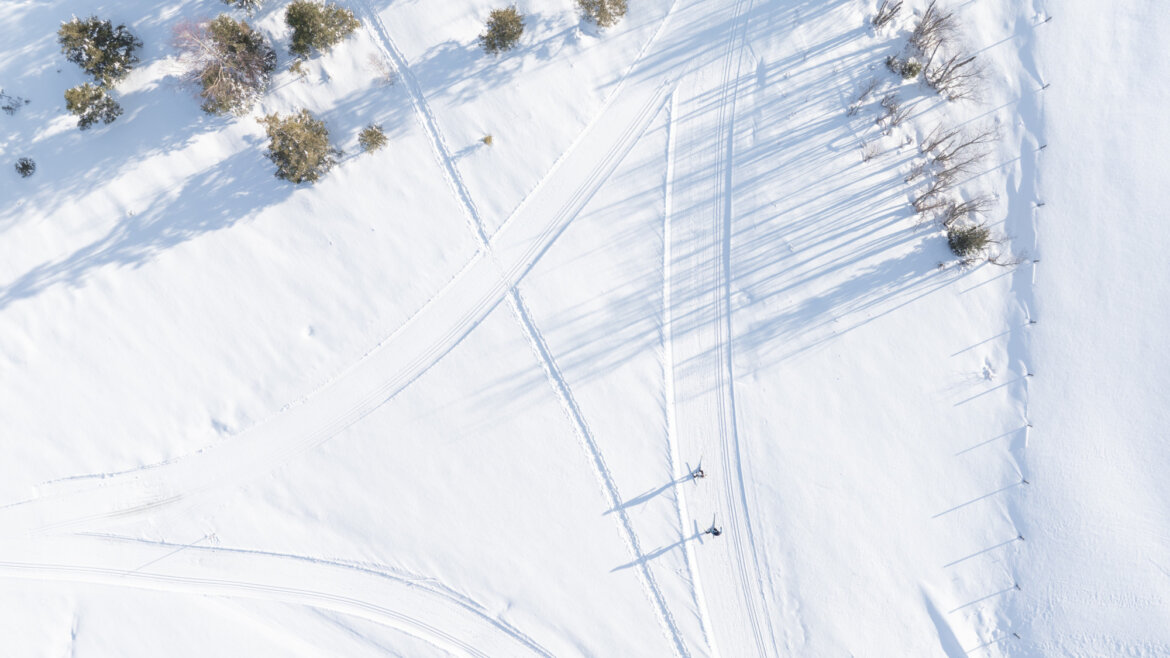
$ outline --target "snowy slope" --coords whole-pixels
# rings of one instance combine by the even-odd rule
[[[285,69],[249,118],[208,119],[177,80],[167,35],[177,19],[220,12],[218,0],[107,5],[61,0],[0,5],[0,83],[33,102],[0,120],[0,154],[37,158],[39,173],[26,181],[3,173],[0,226],[0,628],[4,655],[426,655],[521,656],[1159,655],[1167,652],[1167,538],[1162,356],[1156,344],[1167,280],[1159,257],[1161,192],[1155,114],[1166,94],[1158,37],[1170,29],[1160,8],[1048,12],[1043,2],[986,1],[953,5],[986,76],[979,102],[945,102],[918,82],[900,82],[881,63],[903,45],[921,1],[880,31],[867,24],[874,7],[860,0],[645,0],[605,33],[579,21],[569,0],[520,2],[530,21],[520,49],[493,60],[474,44],[491,2],[353,1],[362,29],[298,78]],[[938,126],[994,127],[999,138],[960,192],[996,199],[986,218],[1020,262],[958,266],[936,224],[915,218],[909,205],[921,184],[907,180],[925,135]],[[118,89],[127,114],[110,126],[79,133],[58,100],[82,76],[58,55],[52,35],[60,19],[92,12],[128,23],[144,40],[143,64]],[[391,141],[378,155],[350,155],[318,185],[295,188],[272,178],[256,115],[310,108],[352,154],[360,126],[380,121]],[[875,78],[910,109],[906,122],[883,134],[877,95],[847,115],[859,89]],[[255,22],[282,50],[288,33],[275,2]],[[1118,42],[1114,64],[1092,57],[1083,43]],[[1142,137],[1118,144],[1121,125]],[[1085,102],[1087,86],[1108,101]]]

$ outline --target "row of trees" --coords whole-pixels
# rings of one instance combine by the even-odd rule
[[[211,115],[246,114],[268,87],[277,63],[276,52],[264,36],[245,20],[222,14],[210,20],[181,22],[174,28],[174,43],[187,80],[197,87],[202,109]],[[84,20],[75,18],[61,25],[57,36],[67,59],[80,65],[95,81],[65,91],[66,107],[78,117],[78,126],[84,130],[99,122],[109,124],[122,114],[122,107],[108,94],[114,84],[125,77],[139,61],[136,52],[143,44],[124,26],[94,16]],[[269,139],[269,157],[277,166],[276,176],[297,183],[316,181],[335,164],[340,151],[330,145],[325,124],[304,110],[284,117],[274,114],[261,118]],[[294,68],[315,52],[327,52],[362,25],[350,10],[322,0],[295,0],[285,8],[284,18],[291,31],[289,51],[296,59]],[[479,41],[485,52],[496,55],[516,47],[524,31],[525,18],[514,6],[491,11]],[[627,0],[575,0],[584,18],[603,28],[614,26],[627,12]],[[386,138],[380,126],[369,125],[358,138],[364,152],[384,147]],[[265,0],[222,0],[226,4],[243,10],[250,16],[260,8]],[[25,166],[20,173],[28,176],[32,170]]]
[[[919,145],[920,157],[903,180],[919,186],[911,204],[916,214],[924,218],[933,218],[945,233],[949,248],[964,264],[982,260],[1002,265],[1011,264],[994,248],[1001,243],[982,219],[994,205],[994,198],[985,194],[964,198],[958,189],[962,183],[978,173],[980,165],[999,136],[994,127],[946,129],[938,125],[922,139]],[[916,80],[921,75],[924,83],[949,101],[976,98],[982,76],[973,56],[965,54],[961,45],[961,27],[954,13],[939,8],[936,0],[931,0],[916,21],[900,53],[886,58],[886,67],[903,81]],[[876,122],[887,136],[908,117],[909,111],[899,100],[896,91],[880,93],[879,89],[891,84],[874,77],[860,92],[846,114],[854,115],[874,98],[880,98]],[[870,21],[879,30],[894,22],[902,9],[902,0],[882,0]],[[867,161],[875,155],[869,144],[863,143],[863,160]]]

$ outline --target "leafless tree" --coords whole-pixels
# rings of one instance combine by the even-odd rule
[[[959,31],[958,22],[953,12],[945,12],[938,9],[937,0],[931,0],[911,35],[909,39],[909,44],[927,59],[928,64],[933,57],[935,53],[942,45],[951,41],[956,37]]]
[[[924,73],[926,84],[950,101],[965,99],[973,99],[977,96],[983,76],[981,68],[976,62],[976,56],[961,53],[942,58],[939,63],[927,66]]]
[[[917,213],[923,214],[944,209],[950,203],[945,193],[950,190],[952,184],[935,179],[930,184],[926,190],[915,198],[912,205]]]
[[[210,21],[184,20],[174,27],[174,44],[180,55],[180,61],[184,68],[184,78],[199,85],[204,111],[214,114],[232,113],[245,114],[267,85],[276,61],[275,54],[262,35],[245,22],[235,20],[224,13]]]
[[[903,0],[899,0],[891,3],[890,0],[882,0],[877,12],[873,18],[872,22],[875,28],[881,28],[895,18],[898,14],[903,4]]]
[[[958,129],[939,133],[942,138],[931,138],[931,148],[925,150],[934,154],[930,161],[945,168],[958,166],[965,167],[981,160],[986,154],[986,147],[999,139],[999,134],[994,126],[987,126],[972,132],[964,132]]]
[[[944,209],[939,218],[943,226],[948,228],[956,221],[971,219],[984,214],[995,204],[994,199],[987,195],[981,195],[962,202],[952,202]]]

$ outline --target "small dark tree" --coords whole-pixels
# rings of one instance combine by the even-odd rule
[[[627,13],[627,0],[577,0],[577,4],[584,17],[602,28],[607,28],[617,24]]]
[[[992,242],[989,229],[985,226],[974,224],[963,225],[953,224],[947,230],[948,245],[952,252],[965,262],[971,262],[984,253]]]
[[[251,17],[261,6],[264,0],[222,0],[224,4],[231,5],[243,9]]]
[[[296,183],[315,182],[334,165],[340,152],[330,145],[328,132],[323,122],[314,118],[306,109],[283,118],[273,113],[260,120],[265,126],[269,139],[268,156],[277,166],[276,177]]]
[[[20,176],[26,178],[32,175],[36,170],[36,164],[31,158],[25,157],[20,157],[15,164],[15,169]]]
[[[276,64],[276,54],[261,34],[244,21],[237,21],[224,14],[209,22],[181,22],[175,29],[175,44],[189,68],[188,77],[201,85],[202,109],[211,114],[246,113],[266,87]]]
[[[509,8],[492,10],[486,23],[486,30],[479,38],[480,44],[487,53],[497,55],[516,46],[524,30],[524,18],[514,6]]]
[[[327,51],[343,40],[360,26],[360,22],[351,11],[333,3],[325,4],[319,0],[296,0],[287,7],[285,14],[286,22],[293,32],[289,48],[291,53],[300,57],[307,57],[313,50]]]
[[[78,127],[84,131],[99,121],[106,124],[112,123],[123,111],[120,105],[109,96],[105,87],[87,83],[66,90],[65,94],[66,106],[69,111],[78,117]]]
[[[384,147],[388,141],[381,126],[377,124],[370,124],[359,133],[359,144],[364,152],[374,152]]]
[[[125,77],[139,60],[134,52],[143,45],[124,25],[113,26],[110,21],[92,16],[84,21],[75,17],[71,21],[62,23],[58,31],[58,40],[68,61],[79,65],[101,85],[109,86]]]

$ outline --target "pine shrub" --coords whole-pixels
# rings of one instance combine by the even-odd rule
[[[328,132],[323,122],[315,118],[305,109],[298,113],[282,117],[276,114],[268,115],[259,121],[265,125],[269,139],[268,156],[277,166],[276,177],[296,183],[315,182],[334,165],[340,152],[330,145]]]
[[[58,41],[68,61],[79,65],[101,85],[110,86],[127,75],[140,60],[134,53],[143,45],[124,25],[113,26],[110,21],[92,16],[84,21],[75,17],[70,21],[62,23],[58,31]]]
[[[954,254],[965,261],[973,260],[981,254],[991,243],[990,230],[985,226],[973,224],[962,226],[954,224],[947,231],[948,246]]]
[[[325,4],[319,0],[296,0],[287,7],[285,15],[286,22],[293,32],[289,49],[292,54],[305,58],[313,51],[327,51],[347,37],[360,26],[360,21],[354,16],[353,12],[334,3]]]
[[[122,107],[108,95],[106,87],[86,83],[69,89],[65,93],[66,107],[70,112],[78,117],[78,127],[84,131],[99,121],[105,124],[112,123],[123,111]]]
[[[231,5],[244,10],[250,17],[260,8],[263,3],[263,0],[222,0],[224,4]]]
[[[524,30],[524,18],[515,7],[492,10],[486,23],[486,32],[480,35],[479,40],[485,52],[495,55],[514,48],[517,44]]]
[[[577,4],[584,17],[602,28],[607,28],[617,24],[625,15],[627,11],[627,0],[577,0]]]
[[[236,21],[224,13],[210,22],[194,23],[190,22],[180,23],[175,32],[176,45],[191,66],[191,77],[197,80],[201,88],[200,95],[203,100],[202,109],[211,114],[245,114],[266,87],[276,64],[276,54],[261,34],[244,21]]]
[[[913,59],[908,59],[902,62],[898,72],[904,80],[908,80],[916,78],[922,72],[922,65]]]
[[[359,144],[364,152],[374,152],[384,147],[388,141],[381,126],[377,124],[370,124],[359,133]]]
[[[25,157],[20,157],[15,164],[15,169],[20,176],[26,178],[32,175],[36,170],[36,164],[31,158]]]

